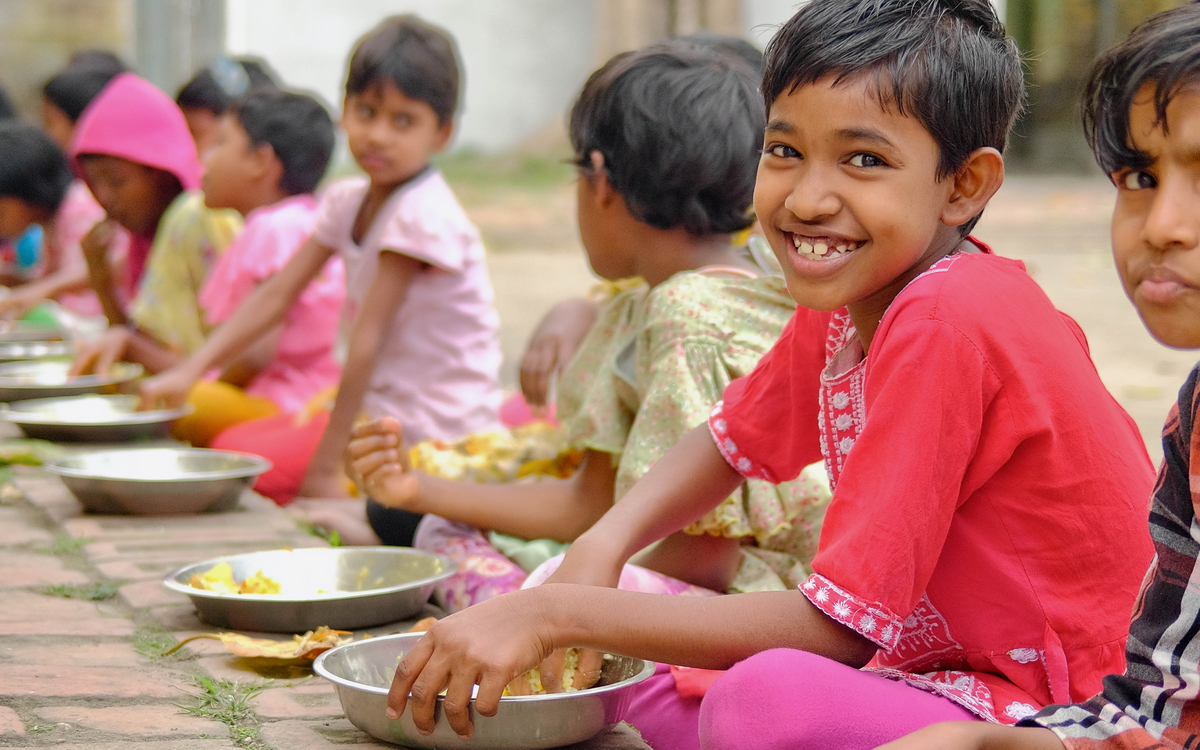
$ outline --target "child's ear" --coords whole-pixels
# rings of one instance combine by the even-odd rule
[[[605,167],[604,155],[598,150],[593,150],[588,157],[592,174],[587,177],[593,184],[601,205],[607,205],[618,195],[609,180],[609,175]]]
[[[952,190],[941,217],[942,222],[949,226],[960,226],[982,212],[988,202],[1001,186],[1004,176],[1004,161],[999,151],[991,147],[985,147],[973,151],[954,176]]]
[[[443,123],[439,123],[438,129],[435,137],[434,148],[434,153],[439,153],[446,148],[452,136],[455,124],[454,120],[450,119]]]
[[[268,143],[262,143],[253,150],[251,157],[256,172],[269,179],[272,184],[277,184],[283,175],[284,169],[282,162],[276,154],[272,146]]]

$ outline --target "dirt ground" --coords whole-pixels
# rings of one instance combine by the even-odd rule
[[[1114,190],[1102,176],[1087,177],[1011,175],[989,207],[975,234],[1001,254],[1022,260],[1055,303],[1078,321],[1087,334],[1099,373],[1111,392],[1136,420],[1154,461],[1161,457],[1159,430],[1177,391],[1197,357],[1193,352],[1167,349],[1150,338],[1124,294],[1110,259],[1109,226]],[[532,160],[524,165],[480,168],[451,165],[445,169],[468,211],[482,230],[490,252],[489,261],[503,327],[502,339],[505,361],[502,377],[506,387],[515,387],[517,365],[530,332],[546,309],[560,298],[584,292],[594,282],[574,229],[573,188],[570,169]]]

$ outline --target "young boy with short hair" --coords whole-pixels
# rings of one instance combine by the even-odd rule
[[[394,714],[411,699],[415,725],[431,729],[438,691],[448,688],[442,707],[451,726],[467,735],[472,684],[479,685],[475,711],[491,716],[507,681],[562,647],[579,646],[692,667],[728,669],[691,713],[661,704],[677,723],[675,735],[720,748],[868,748],[950,717],[1014,723],[1059,700],[1082,700],[1099,689],[1103,674],[1123,668],[1124,620],[1153,552],[1142,516],[1154,473],[1136,426],[1100,382],[1079,326],[1056,309],[1019,262],[997,256],[967,234],[1003,180],[1002,150],[1023,95],[1019,56],[987,0],[811,0],[777,33],[767,51],[763,89],[769,116],[755,190],[755,210],[799,308],[778,342],[750,375],[730,384],[707,422],[686,435],[600,520],[577,539],[549,584],[489,600],[439,622],[400,663],[388,702]],[[629,556],[701,517],[747,478],[786,481],[822,453],[834,488],[809,578],[796,590],[699,599],[659,597],[611,589]]]
[[[1200,348],[1200,176],[1200,4],[1193,3],[1153,16],[1095,62],[1084,100],[1085,131],[1099,163],[1118,189],[1112,224],[1113,256],[1126,291],[1151,335],[1174,348]],[[1194,478],[1200,467],[1200,368],[1197,364],[1183,386],[1163,429],[1164,458],[1152,498],[1149,525],[1157,554],[1135,605],[1126,650],[1125,673],[1105,677],[1102,692],[1082,704],[1049,706],[1014,729],[979,723],[938,724],[888,745],[888,750],[986,750],[990,748],[1104,750],[1182,749],[1200,747],[1200,678],[1196,655],[1200,642],[1200,592],[1196,585],[1200,540],[1196,511],[1200,496]]]

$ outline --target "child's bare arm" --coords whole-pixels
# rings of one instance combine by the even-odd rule
[[[96,294],[101,304],[103,312],[110,324],[115,326],[124,325],[127,321],[124,310],[117,296],[111,269],[107,255],[116,224],[109,218],[97,223],[79,242],[86,263],[90,285]]]
[[[976,722],[948,722],[932,725],[880,747],[879,750],[1063,750],[1064,746],[1060,739],[1050,730],[1041,728],[1015,728],[980,721]]]
[[[107,372],[113,363],[120,361],[135,362],[143,365],[148,372],[160,372],[178,364],[181,358],[180,354],[147,334],[123,327],[112,327],[97,339],[80,346],[70,371],[72,375]]]
[[[169,407],[179,406],[184,402],[192,386],[211,368],[228,364],[275,326],[280,323],[307,286],[319,273],[334,251],[310,236],[285,266],[256,288],[227,320],[210,335],[200,348],[179,365],[144,383],[141,388],[141,407],[152,408],[161,403]]]
[[[377,353],[387,336],[396,310],[404,303],[410,284],[421,271],[422,265],[418,260],[396,252],[380,252],[378,268],[365,297],[351,333],[348,352],[335,403],[328,423],[315,451],[298,495],[308,497],[345,496],[345,489],[337,486],[338,463],[350,438],[354,420],[359,412],[375,363]]]
[[[470,728],[468,711],[472,683],[480,684],[475,709],[484,716],[494,715],[503,689],[510,680],[539,663],[556,649],[577,646],[686,666],[723,669],[754,654],[781,647],[805,650],[858,667],[868,662],[877,646],[822,614],[798,591],[764,592],[715,597],[676,597],[636,593],[594,586],[548,584],[490,599],[438,622],[398,666],[388,699],[389,714],[402,712],[411,690],[414,722],[421,728],[432,729],[436,697],[443,688],[448,688],[443,707],[450,725],[461,734]]]
[[[535,483],[480,484],[443,479],[410,469],[400,434],[401,426],[393,418],[382,418],[355,428],[347,452],[351,475],[372,498],[381,504],[420,513],[429,513],[484,529],[490,529],[530,539],[543,538],[572,541],[599,519],[612,505],[616,472],[609,454],[589,451],[578,471],[567,480],[546,479]]]
[[[28,283],[16,289],[9,295],[0,300],[0,317],[18,317],[47,299],[51,299],[67,292],[83,290],[89,287],[89,276],[86,264],[76,263],[59,269],[42,278]]]

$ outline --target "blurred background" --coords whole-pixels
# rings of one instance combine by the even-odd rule
[[[0,0],[0,79],[27,118],[38,121],[41,85],[79,49],[108,48],[173,96],[194,73],[222,53],[263,58],[286,86],[316,92],[336,113],[352,42],[387,15],[411,11],[449,30],[458,42],[465,70],[463,109],[453,150],[438,162],[484,236],[503,326],[504,380],[511,387],[529,331],[553,301],[585,291],[593,282],[575,230],[573,176],[565,133],[565,115],[587,74],[615,52],[636,48],[665,36],[705,30],[741,36],[762,47],[797,7],[792,0],[211,0]],[[1002,254],[1021,259],[1058,306],[1078,320],[1089,337],[1098,370],[1112,392],[1138,422],[1152,457],[1162,456],[1157,435],[1177,389],[1196,359],[1195,353],[1169,350],[1150,339],[1125,297],[1107,253],[1113,189],[1095,167],[1079,130],[1077,110],[1080,84],[1093,57],[1152,13],[1180,4],[1182,0],[994,0],[1026,59],[1030,108],[1018,124],[1007,158],[1010,175],[974,233]],[[354,168],[345,158],[332,172],[343,174]]]

